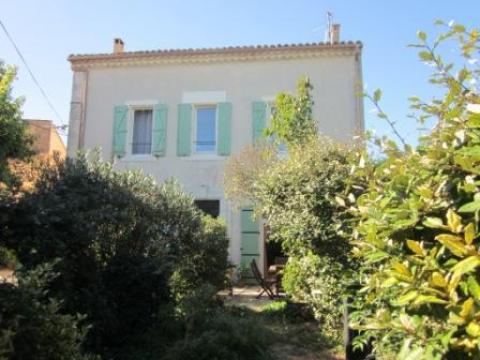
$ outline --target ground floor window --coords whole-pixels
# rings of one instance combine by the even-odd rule
[[[195,200],[195,204],[203,213],[211,216],[215,218],[219,217],[220,209],[220,201],[218,200]]]

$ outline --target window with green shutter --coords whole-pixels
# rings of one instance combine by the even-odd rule
[[[232,107],[231,103],[226,102],[218,103],[218,137],[217,154],[221,156],[226,156],[230,155],[231,151],[231,123]]]
[[[177,156],[189,156],[191,152],[191,143],[192,139],[191,135],[192,121],[192,108],[191,104],[179,104],[178,107],[177,133]]]
[[[217,106],[213,105],[196,105],[194,113],[194,142],[193,146],[195,154],[214,154],[217,147]]]
[[[113,136],[113,154],[118,157],[123,157],[126,152],[127,124],[128,107],[124,105],[114,106],[114,113]]]
[[[158,157],[165,156],[166,152],[167,121],[167,106],[163,104],[158,104],[154,106],[153,113],[153,125],[152,144],[153,142],[152,150],[152,154]]]
[[[266,102],[260,101],[256,101],[252,103],[252,127],[253,141],[254,145],[263,135],[263,132],[266,126],[267,106]]]

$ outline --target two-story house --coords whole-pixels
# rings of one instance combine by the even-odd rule
[[[254,257],[259,263],[261,269],[264,265],[263,229],[252,218],[250,209],[234,210],[225,198],[221,184],[224,166],[229,157],[256,140],[268,124],[272,103],[277,93],[284,91],[295,91],[297,80],[303,75],[308,75],[313,86],[314,113],[320,132],[342,142],[349,142],[355,134],[363,130],[363,99],[357,95],[362,87],[361,42],[339,42],[339,28],[335,27],[335,35],[331,42],[306,44],[144,51],[126,52],[122,40],[115,38],[113,53],[81,55],[72,55],[68,58],[73,69],[73,84],[68,142],[68,155],[73,157],[78,149],[101,147],[104,159],[114,160],[118,169],[140,169],[161,181],[171,177],[176,177],[195,198],[199,207],[212,214],[222,216],[227,222],[230,241],[230,259],[234,264],[247,263]]]

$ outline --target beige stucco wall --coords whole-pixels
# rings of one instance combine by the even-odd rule
[[[301,59],[204,64],[156,65],[141,67],[96,68],[88,69],[88,75],[74,75],[74,79],[82,79],[86,85],[84,136],[80,139],[80,126],[76,121],[69,137],[69,154],[72,155],[80,141],[85,148],[102,147],[104,159],[111,159],[113,118],[114,105],[160,102],[168,105],[167,146],[166,156],[161,158],[127,156],[117,162],[117,169],[138,168],[162,181],[170,177],[177,177],[188,192],[201,199],[221,199],[221,216],[227,220],[231,242],[230,251],[231,260],[235,263],[240,262],[240,214],[232,209],[224,198],[221,183],[225,158],[176,157],[177,107],[187,92],[214,92],[224,94],[225,100],[232,103],[232,153],[237,153],[252,140],[251,106],[254,100],[272,100],[279,91],[294,91],[299,77],[305,74],[309,76],[314,87],[313,96],[315,104],[312,112],[319,123],[319,130],[327,135],[344,142],[349,142],[354,134],[363,128],[363,113],[362,102],[356,95],[361,77],[359,72],[361,68],[354,56],[340,55]],[[81,84],[73,84],[75,98],[75,89],[83,89]],[[82,111],[76,108],[71,111]],[[263,247],[259,241],[262,253]]]
[[[49,154],[52,155],[56,154],[61,158],[65,158],[66,154],[66,147],[56,128],[53,125],[50,130],[50,145]]]
[[[32,147],[36,154],[41,155],[52,155],[56,152],[62,158],[66,156],[66,148],[63,142],[51,120],[37,120],[25,119],[29,133],[33,135],[33,142]]]

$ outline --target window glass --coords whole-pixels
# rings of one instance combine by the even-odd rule
[[[132,144],[132,154],[151,154],[152,132],[152,110],[135,110],[134,115],[133,133]]]
[[[219,217],[220,208],[220,204],[219,200],[195,200],[195,204],[204,214],[209,215],[215,218]]]
[[[196,152],[201,153],[207,153],[215,151],[216,141],[216,107],[202,107],[196,109],[196,133],[195,146]]]

